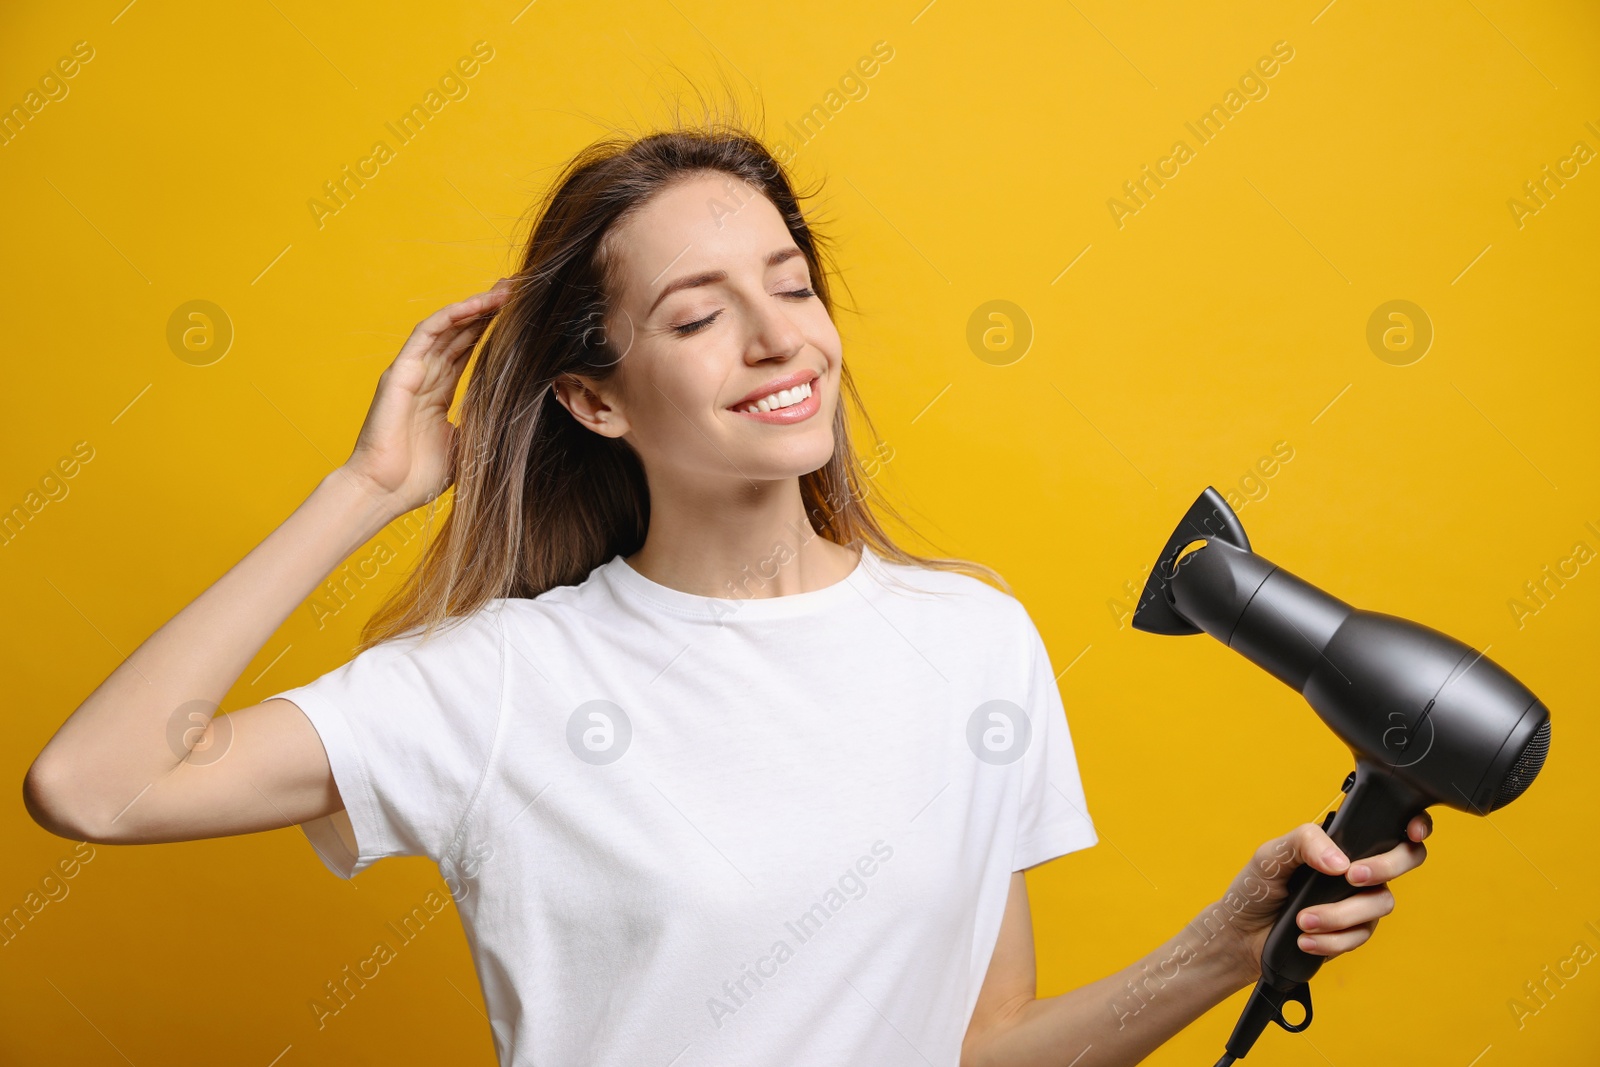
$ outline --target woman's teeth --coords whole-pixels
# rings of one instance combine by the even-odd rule
[[[780,409],[799,403],[812,395],[811,383],[807,382],[791,389],[781,390],[741,409],[744,413],[757,413]]]

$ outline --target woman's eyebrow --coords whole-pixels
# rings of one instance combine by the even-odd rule
[[[668,284],[657,297],[646,314],[651,314],[666,297],[680,290],[718,283],[727,280],[727,272],[723,270],[711,270],[681,277]],[[779,265],[796,256],[803,255],[798,246],[790,245],[767,254],[765,265],[768,269]]]

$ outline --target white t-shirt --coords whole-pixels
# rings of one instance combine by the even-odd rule
[[[845,581],[794,595],[729,599],[698,596],[650,581],[618,555],[578,583],[530,599],[504,598],[425,642],[415,633],[379,645],[306,685],[275,694],[298,704],[320,733],[346,810],[302,826],[328,868],[347,879],[387,855],[426,855],[438,862],[460,913],[484,994],[499,1062],[509,1067],[759,1064],[954,1067],[1000,928],[1011,873],[1096,843],[1058,688],[1038,631],[1018,600],[968,576],[895,564],[868,550]]]

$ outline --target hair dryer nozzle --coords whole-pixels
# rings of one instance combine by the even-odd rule
[[[1137,629],[1157,634],[1184,635],[1201,633],[1202,629],[1176,611],[1168,584],[1175,574],[1177,558],[1185,547],[1198,540],[1216,539],[1246,552],[1250,552],[1250,543],[1236,514],[1213,487],[1208,486],[1194,502],[1180,521],[1153,566],[1132,619],[1132,625]]]

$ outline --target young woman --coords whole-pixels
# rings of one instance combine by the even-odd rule
[[[834,323],[823,251],[779,163],[738,125],[719,123],[595,145],[570,163],[545,200],[516,275],[422,320],[384,374],[352,454],[262,543],[140,646],[67,720],[30,767],[25,794],[34,819],[56,834],[104,843],[169,842],[300,825],[329,868],[347,878],[387,855],[436,859],[461,912],[502,1064],[1132,1065],[1210,1007],[1252,982],[1289,873],[1304,863],[1370,888],[1298,916],[1312,952],[1335,957],[1364,943],[1395,901],[1385,883],[1423,861],[1426,814],[1393,851],[1351,867],[1315,823],[1263,844],[1227,889],[1169,941],[1117,973],[1057,997],[1037,998],[1025,869],[1096,843],[1052,666],[1028,612],[975,564],[914,556],[896,546],[867,505],[873,471],[856,454],[845,415],[857,400]],[[269,637],[338,564],[387,525],[453,486],[453,508],[413,574],[371,621],[357,656],[331,673],[220,718],[207,717]],[[446,420],[461,372],[483,335],[456,426]],[[198,705],[209,711],[175,748],[171,724]]]

